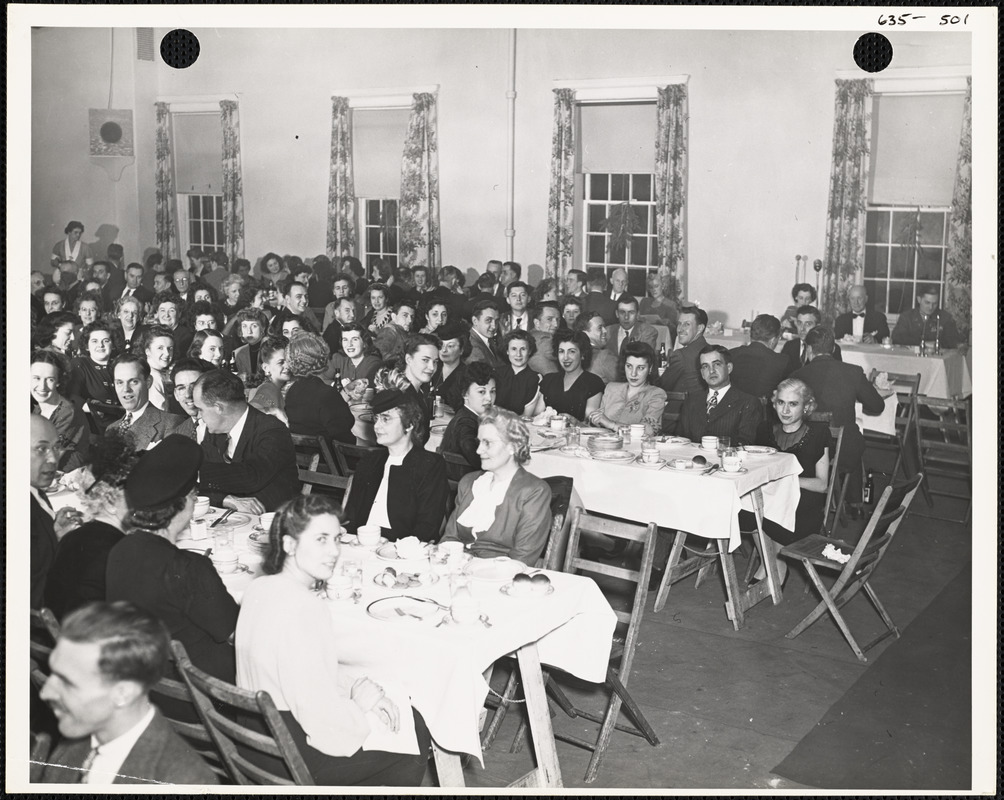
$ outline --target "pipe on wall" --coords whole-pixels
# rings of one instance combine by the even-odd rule
[[[516,73],[516,29],[510,29],[508,47],[509,51],[507,87],[506,95],[507,104],[507,181],[505,245],[506,261],[514,261],[514,256],[515,174],[515,105],[516,93],[515,89]]]

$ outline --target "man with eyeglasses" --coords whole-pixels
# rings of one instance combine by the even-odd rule
[[[61,451],[58,441],[59,435],[54,425],[39,414],[30,414],[30,471],[29,476],[31,496],[30,507],[30,606],[34,609],[42,608],[46,578],[53,562],[58,541],[66,533],[80,526],[84,522],[81,513],[75,509],[66,507],[55,510],[46,493],[55,478],[57,465]]]

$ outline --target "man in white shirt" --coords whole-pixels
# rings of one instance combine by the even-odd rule
[[[617,303],[617,310],[618,324],[610,326],[608,330],[609,337],[607,346],[618,358],[626,342],[640,341],[649,345],[655,353],[658,348],[658,330],[647,323],[637,321],[639,308],[637,299],[630,295],[622,294]]]
[[[566,297],[573,297],[584,298],[586,291],[586,281],[587,277],[585,271],[572,269],[566,274],[565,281],[565,289]]]
[[[294,316],[301,320],[303,328],[312,332],[320,333],[320,322],[308,307],[308,289],[304,284],[297,281],[286,283],[280,282],[280,290],[282,294],[282,302],[285,308]]]
[[[466,363],[477,361],[485,361],[495,368],[500,362],[493,348],[493,342],[497,328],[499,313],[494,300],[487,299],[478,302],[474,306],[471,319],[472,323],[470,338],[472,349],[470,356],[466,359]]]
[[[127,602],[93,603],[76,610],[64,619],[55,648],[49,658],[50,675],[39,694],[52,708],[64,739],[51,755],[42,777],[43,783],[130,784],[218,784],[218,779],[203,759],[184,742],[150,702],[149,693],[163,675],[169,662],[170,636],[161,621]]]
[[[128,353],[120,356],[115,360],[112,370],[114,385],[119,401],[126,413],[124,417],[109,425],[109,430],[127,430],[133,438],[135,450],[145,450],[174,432],[195,439],[195,430],[193,420],[163,411],[149,402],[149,392],[152,381],[149,365],[146,360],[134,354]]]
[[[527,284],[521,281],[513,281],[506,289],[506,298],[510,310],[502,319],[502,335],[506,334],[513,330],[531,330],[531,319],[527,309],[529,298],[529,288]]]
[[[622,268],[618,268],[612,272],[610,278],[611,288],[610,299],[617,302],[627,289],[628,281],[628,276],[626,270]]]
[[[194,424],[194,438],[196,442],[201,444],[206,434],[206,426],[194,404],[193,397],[194,385],[201,375],[212,370],[214,365],[199,358],[190,358],[186,357],[175,362],[171,368],[171,376],[174,387],[173,393],[176,400]]]
[[[704,435],[729,436],[733,447],[754,443],[757,427],[763,417],[763,407],[757,398],[731,386],[732,359],[730,351],[719,345],[707,345],[699,352],[700,374],[707,389],[697,389],[688,393],[684,401],[675,433],[699,443]]]

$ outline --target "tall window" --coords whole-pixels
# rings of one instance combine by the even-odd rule
[[[370,275],[374,274],[373,266],[377,259],[382,259],[394,269],[398,267],[398,200],[389,198],[359,198],[362,217],[360,225],[363,235],[360,239],[361,252],[360,260],[365,264]]]
[[[628,292],[643,297],[646,292],[645,275],[659,264],[655,221],[654,180],[656,121],[655,104],[651,102],[588,102],[578,105],[578,160],[576,226],[574,258],[581,269],[602,268],[608,276],[617,268],[626,268],[628,275]]]
[[[222,150],[223,138],[219,111],[210,113],[196,112],[172,113],[172,129],[175,148],[175,183],[177,198],[179,243],[183,254],[193,246],[209,252],[224,252]]]
[[[872,306],[881,312],[894,315],[908,311],[914,306],[918,288],[936,285],[942,289],[944,282],[949,208],[876,206],[871,206],[867,213],[864,280]]]
[[[875,309],[894,316],[912,309],[919,289],[934,285],[943,290],[945,280],[947,229],[962,119],[964,96],[959,93],[875,94],[872,112],[871,166],[865,244],[864,283]]]

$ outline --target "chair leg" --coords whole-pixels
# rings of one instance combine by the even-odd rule
[[[791,630],[785,636],[790,639],[795,638],[819,619],[827,610],[826,603],[822,601]],[[825,597],[829,596],[827,588],[825,587],[811,562],[801,559],[812,584],[814,585],[821,596]]]
[[[811,563],[803,559],[811,579],[821,593],[823,602],[785,636],[788,638],[794,638],[820,617],[824,611],[829,611],[831,615],[858,659],[863,662],[867,662],[867,659],[851,633],[831,595],[826,589]],[[846,603],[853,595],[845,595],[839,605]]]
[[[679,563],[682,554],[686,533],[678,530],[675,535],[674,540],[666,566],[658,589],[653,611],[658,612],[665,606],[672,581],[671,581],[675,568]]]
[[[516,667],[514,664],[497,707],[482,737],[481,744],[483,750],[490,749],[496,737],[510,705],[515,696],[519,681]]]
[[[619,693],[615,691],[610,696],[605,715],[584,777],[585,783],[591,783],[596,779],[601,761],[615,729],[616,720],[623,701]]]
[[[848,476],[844,475],[842,479],[840,479],[840,489],[836,509],[834,515],[833,526],[830,531],[830,533],[839,525],[841,525],[841,518],[843,510],[847,487],[849,480]]]
[[[695,589],[700,587],[703,582],[712,574],[716,571],[718,562],[716,549],[714,543],[710,543],[705,551],[706,555],[698,557],[710,558],[698,571],[698,576],[695,582]]]
[[[876,593],[867,580],[862,587],[886,626],[893,634],[896,638],[900,638],[900,633],[897,627],[876,594]]]
[[[632,721],[649,743],[654,746],[660,743],[658,736],[645,717],[643,713],[626,688],[620,680],[619,675],[613,670],[608,670],[608,679],[613,689],[622,699],[626,715],[630,717]]]

